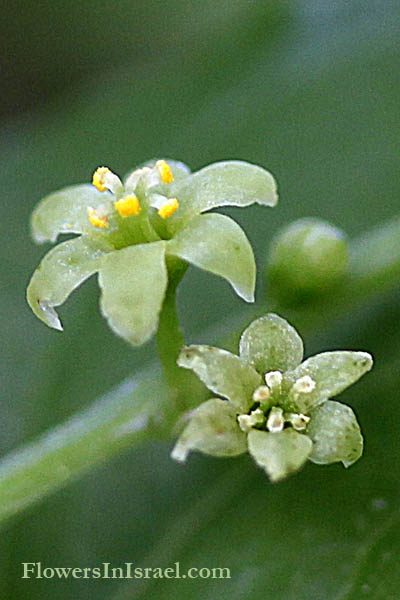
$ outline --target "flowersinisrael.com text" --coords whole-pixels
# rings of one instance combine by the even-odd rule
[[[231,579],[230,568],[215,567],[211,568],[205,567],[192,567],[185,570],[181,570],[179,562],[175,562],[173,566],[164,568],[160,567],[135,567],[134,563],[127,562],[120,566],[116,567],[107,562],[102,563],[98,566],[92,567],[59,567],[45,566],[40,562],[23,562],[21,578],[26,579],[113,579],[196,579]]]

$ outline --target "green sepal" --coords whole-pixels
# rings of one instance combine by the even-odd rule
[[[183,348],[178,359],[178,366],[193,370],[201,380],[212,392],[230,400],[238,411],[246,413],[253,403],[252,396],[253,392],[261,384],[261,377],[249,364],[227,351],[222,349],[204,345],[191,345]]]
[[[253,252],[250,244],[242,229],[233,220],[226,216],[218,214],[197,215],[167,243],[167,253],[182,258],[198,267],[225,278],[232,286],[238,295],[248,302],[253,302],[256,274],[256,267]]]
[[[54,308],[62,304],[72,292],[76,288],[99,269],[102,257],[109,251],[103,244],[103,249],[96,247],[85,237],[79,237],[59,244],[47,253],[34,273],[27,288],[27,300],[35,315],[50,327],[55,329],[62,330],[62,325]]]
[[[355,415],[352,409],[348,406],[335,401],[327,401],[313,409],[310,414],[311,418],[310,422],[307,428],[307,435],[313,440],[313,448],[310,456],[310,460],[318,464],[328,464],[341,461],[345,467],[349,467],[361,457],[363,450],[363,438]]]
[[[45,197],[32,212],[31,223],[32,234],[35,241],[40,243],[49,241],[54,243],[60,233],[85,233],[89,231],[93,228],[89,221],[87,211],[88,207],[96,208],[110,203],[112,196],[107,192],[99,192],[93,185],[87,184],[68,187],[60,190]]]
[[[272,482],[277,482],[298,471],[304,464],[309,456],[312,449],[312,441],[305,435],[299,433],[291,429],[285,429],[283,432],[273,433],[252,429],[248,435],[248,448],[249,452],[257,464],[263,468]]]
[[[246,435],[241,431],[237,422],[236,411],[233,405],[226,400],[216,399],[210,399],[202,404],[194,411],[189,423],[184,430],[173,449],[171,456],[176,460],[184,463],[190,451],[197,450],[210,455],[221,457],[236,456],[245,452],[247,448]]]
[[[300,364],[303,358],[303,343],[301,338],[295,329],[284,319],[275,314],[270,313],[252,322],[242,334],[240,342],[240,356],[251,364],[259,373],[264,374],[273,370],[285,371],[293,368]]]
[[[297,393],[294,385],[288,393],[288,406],[299,412],[305,413],[321,402],[339,394],[372,368],[373,362],[371,355],[365,352],[345,351],[335,351],[318,354],[309,358],[295,369],[284,374],[283,386],[287,389],[292,386],[298,379],[307,375],[315,382],[315,389],[306,393]]]
[[[245,207],[255,203],[267,206],[275,206],[278,200],[276,183],[274,177],[262,167],[242,161],[225,161],[212,164],[198,171],[185,179],[171,183],[168,187],[168,196],[178,198],[180,204],[179,209],[168,221],[170,230],[175,231],[183,227],[185,223],[196,215],[214,208],[224,206],[234,206]]]
[[[152,243],[136,245],[112,252],[103,259],[99,273],[99,284],[102,291],[100,302],[101,311],[107,319],[110,326],[116,333],[134,345],[139,345],[149,340],[157,328],[159,315],[164,298],[167,285],[167,270],[165,262],[165,242],[156,242]]]

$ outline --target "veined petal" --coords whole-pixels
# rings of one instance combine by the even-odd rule
[[[240,412],[246,412],[253,403],[252,396],[253,392],[261,384],[261,377],[249,364],[227,351],[222,349],[204,345],[191,345],[183,348],[177,362],[179,366],[193,370],[205,385],[213,392],[230,400]]]
[[[202,404],[194,411],[190,421],[182,433],[171,454],[172,458],[181,462],[185,461],[190,451],[197,450],[210,455],[221,457],[237,456],[247,451],[246,436],[239,427],[234,406],[225,400],[217,399],[210,399]]]
[[[287,321],[275,314],[270,313],[252,322],[242,334],[240,342],[240,356],[247,361],[251,363],[258,372],[264,374],[270,371],[285,371],[293,368],[300,364],[303,358],[303,343],[301,338],[297,332]]]
[[[168,242],[167,253],[181,258],[201,268],[223,277],[230,283],[238,295],[248,302],[253,302],[256,274],[256,269],[253,252],[250,244],[242,229],[229,217],[218,214],[208,214],[196,216]]]
[[[373,362],[371,355],[365,352],[343,351],[336,351],[318,354],[306,360],[294,370],[285,373],[283,385],[287,389],[292,386],[288,396],[288,403],[293,405],[297,412],[306,413],[312,408],[324,400],[337,395],[351,385],[372,368]],[[295,382],[307,375],[316,384],[311,391],[299,392],[296,388]]]
[[[307,433],[313,442],[313,448],[310,456],[310,460],[318,464],[329,464],[335,462],[341,461],[345,467],[348,467],[359,459],[363,451],[363,438],[356,418],[354,413],[350,407],[335,401],[328,401],[313,409],[310,415],[311,419],[307,428]]]
[[[112,197],[107,193],[99,192],[93,185],[87,184],[68,187],[47,196],[40,202],[33,212],[31,220],[32,235],[36,241],[41,243],[46,241],[55,242],[59,233],[84,233],[90,230],[91,226],[88,217],[88,207],[95,209],[107,205]]]
[[[159,314],[161,309],[167,285],[167,270],[165,262],[165,242],[155,242],[127,247],[113,252],[103,259],[99,273],[99,284],[102,290],[100,305],[102,312],[107,319],[111,328],[119,335],[134,345],[139,345],[149,340],[157,328]]]
[[[272,482],[276,482],[281,480],[296,472],[302,467],[309,456],[312,449],[312,441],[305,435],[299,433],[290,428],[278,433],[271,433],[252,429],[248,435],[248,450],[258,465],[264,469]]]
[[[56,329],[62,330],[62,326],[54,308],[62,304],[76,287],[98,270],[102,258],[107,251],[94,248],[87,239],[80,237],[61,243],[47,253],[33,275],[27,289],[27,300],[34,313],[49,326]]]
[[[180,228],[192,217],[213,208],[227,205],[243,207],[256,203],[268,206],[275,206],[278,200],[276,183],[272,174],[260,167],[243,161],[226,161],[210,165],[182,180],[171,183],[168,189],[168,196],[178,198],[180,205],[179,211],[170,219],[169,226],[175,231]]]

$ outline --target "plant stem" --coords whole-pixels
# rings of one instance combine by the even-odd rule
[[[169,259],[168,270],[168,286],[160,315],[158,328],[156,336],[158,352],[164,375],[172,397],[175,401],[178,394],[179,381],[182,369],[177,366],[176,360],[180,350],[184,344],[184,339],[179,325],[179,321],[177,313],[176,300],[177,288],[186,271],[187,267],[183,262],[174,261],[173,264]]]
[[[172,404],[169,414],[175,419],[190,407],[199,403],[205,386],[199,385],[199,381],[191,371],[181,368],[177,364],[177,359],[184,344],[184,338],[180,328],[176,304],[178,287],[189,265],[178,259],[167,258],[167,263],[169,279],[169,283],[160,316],[158,330],[156,335],[158,352],[164,375],[169,391]]]
[[[132,378],[85,410],[75,415],[60,426],[48,432],[33,442],[11,453],[2,460],[0,468],[0,523],[53,491],[59,489],[95,465],[99,465],[125,448],[132,447],[142,442],[147,438],[162,438],[164,434],[160,420],[162,413],[159,407],[167,404],[168,394],[160,374],[153,370],[144,372],[141,377]]]
[[[104,462],[124,449],[132,447],[148,439],[165,438],[172,434],[179,413],[176,406],[171,408],[168,391],[156,366],[152,366],[69,420],[21,449],[10,453],[0,463],[0,523],[4,523],[10,516],[17,514],[30,505],[79,477],[89,469]],[[318,327],[322,319],[329,322],[340,313],[349,312],[400,285],[400,217],[350,243],[351,271],[347,284],[340,289],[335,296],[315,309],[293,312],[295,325],[300,321],[308,332]],[[173,353],[177,354],[179,342],[169,339],[172,330],[163,330],[158,341],[164,368],[168,371],[169,387],[179,385],[171,366]],[[236,327],[241,330],[255,314],[255,309],[244,312],[238,325],[238,317],[234,315],[224,326],[222,335]],[[167,311],[162,317],[162,327],[175,313],[175,293],[179,280],[177,276],[175,288],[171,287]],[[272,307],[265,305],[256,312],[266,311]],[[215,330],[210,337],[215,338]]]

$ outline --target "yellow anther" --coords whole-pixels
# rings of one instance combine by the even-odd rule
[[[172,215],[177,211],[179,207],[179,203],[177,199],[176,198],[172,198],[165,202],[158,211],[158,213],[164,220]]]
[[[107,174],[111,174],[112,173],[110,169],[106,167],[101,167],[97,168],[93,175],[92,180],[92,184],[101,192],[105,192],[108,188],[105,184],[105,179]]]
[[[114,206],[117,211],[121,217],[135,216],[139,214],[141,210],[140,204],[139,200],[136,195],[132,194],[126,196],[115,202]]]
[[[167,162],[164,160],[160,160],[156,162],[156,166],[160,174],[161,179],[163,183],[167,183],[168,184],[175,180],[174,179],[171,169]]]
[[[87,208],[88,217],[90,222],[94,227],[101,228],[108,228],[109,224],[107,215],[103,215],[98,213],[94,208],[90,207]]]

